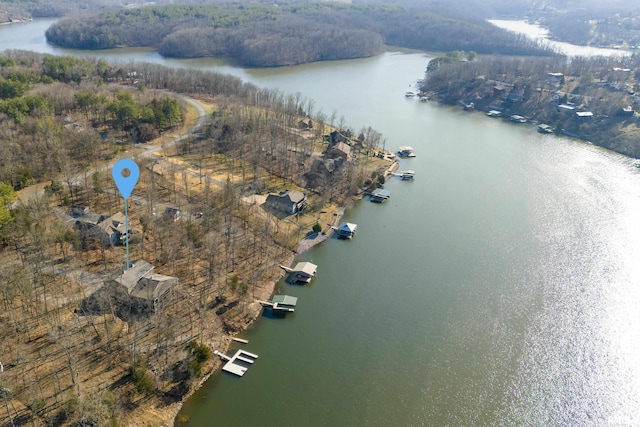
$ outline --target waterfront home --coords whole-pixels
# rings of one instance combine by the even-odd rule
[[[87,210],[82,210],[83,214],[79,216],[75,223],[76,230],[78,230],[81,242],[85,245],[91,241],[98,241],[103,246],[112,246],[117,244],[121,244],[125,241],[127,232],[126,227],[126,219],[123,213],[119,212],[109,217],[93,213]],[[80,212],[79,207],[75,212]]]
[[[304,211],[307,203],[307,199],[306,194],[296,190],[287,190],[278,194],[272,194],[268,195],[265,204],[274,209],[289,214],[295,214]]]
[[[390,196],[390,192],[388,190],[377,188],[379,189],[376,189],[371,192],[370,199],[372,202],[381,203],[387,200]]]
[[[90,312],[114,312],[119,316],[126,318],[134,318],[141,315],[151,315],[169,304],[172,299],[173,290],[178,284],[178,278],[154,273],[154,266],[143,260],[138,260],[132,264],[128,270],[120,270],[112,276],[104,281],[103,286],[82,302],[83,310]]]
[[[182,216],[183,215],[181,211],[177,208],[171,207],[167,207],[165,210],[164,214],[166,218],[174,222],[179,220]]]
[[[593,117],[593,113],[589,111],[585,111],[583,112],[577,112],[575,113],[578,118],[581,119],[590,119]]]
[[[339,159],[345,162],[348,160],[351,154],[351,147],[347,144],[343,142],[339,142],[334,145],[330,147],[326,150],[326,157],[329,159]]]
[[[330,133],[328,138],[330,146],[331,145],[333,145],[339,142],[342,142],[347,143],[349,140],[351,136],[351,132],[348,130],[344,130],[337,131],[339,130],[335,130]]]
[[[346,222],[343,222],[337,229],[337,233],[339,237],[347,238],[349,239],[355,236],[357,228],[357,224],[350,223]]]
[[[560,72],[549,72],[548,74],[547,72],[548,79],[547,77],[547,82],[551,84],[557,84],[561,83],[564,78],[564,74]]]
[[[72,205],[71,208],[71,215],[75,218],[76,218],[89,215],[90,211],[88,207],[80,205]]]
[[[101,221],[93,230],[96,236],[103,241],[108,243],[112,246],[116,244],[123,244],[126,239],[127,232],[126,225],[126,219],[124,213],[119,212]]]
[[[301,119],[298,123],[297,125],[299,130],[309,130],[313,128],[313,123],[311,119],[307,117],[308,118]]]

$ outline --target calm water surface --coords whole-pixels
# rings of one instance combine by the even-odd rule
[[[609,56],[623,56],[631,54],[628,51],[613,49],[574,45],[569,43],[556,41],[549,39],[550,35],[550,31],[536,24],[530,24],[525,21],[509,20],[489,20],[489,22],[496,26],[512,32],[523,34],[532,39],[539,40],[543,45],[548,46],[557,52],[570,56],[592,56],[596,55]]]
[[[370,125],[384,134],[388,148],[412,144],[418,157],[403,161],[401,167],[416,170],[415,183],[391,179],[385,186],[393,194],[385,205],[363,201],[347,211],[346,220],[358,223],[359,233],[353,241],[329,240],[299,258],[318,264],[318,277],[309,286],[293,287],[279,282],[277,291],[299,297],[298,311],[284,319],[262,318],[243,336],[251,341],[243,348],[261,356],[242,379],[223,374],[214,377],[185,405],[182,416],[189,418],[188,426],[251,426],[255,425],[320,426],[640,426],[640,262],[640,171],[632,166],[632,160],[578,141],[539,134],[530,126],[519,126],[473,113],[405,99],[403,94],[424,70],[429,59],[422,53],[392,50],[376,58],[267,70],[241,69],[213,60],[168,61],[147,50],[97,52],[112,60],[147,60],[171,65],[228,72],[259,85],[314,98],[316,111],[335,112],[355,129]],[[68,53],[48,46],[36,35],[40,21],[19,27],[0,28],[0,47]]]

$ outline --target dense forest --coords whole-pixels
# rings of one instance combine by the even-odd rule
[[[115,70],[103,60],[91,60],[50,56],[42,58],[24,54],[19,56],[0,56],[0,114],[3,124],[0,134],[0,182],[8,183],[16,190],[59,174],[74,174],[89,164],[102,160],[109,160],[114,154],[113,141],[146,142],[183,123],[183,112],[177,100],[162,94],[140,90],[127,90],[123,87],[103,85],[104,79],[123,82],[133,78]]]
[[[287,95],[253,86],[228,75],[134,63],[116,66],[98,61],[11,51],[0,57],[0,90],[4,114],[0,158],[0,352],[4,372],[0,376],[0,425],[64,426],[169,425],[182,398],[215,368],[210,349],[225,350],[231,334],[247,326],[261,311],[256,299],[268,299],[282,271],[279,265],[291,262],[298,242],[313,230],[324,230],[336,220],[338,208],[366,187],[382,182],[391,162],[378,158],[382,136],[370,128],[357,131],[346,127],[341,119],[314,111],[314,102],[297,94]],[[104,166],[123,156],[136,158],[141,176],[129,202],[132,262],[144,261],[176,283],[152,303],[129,297],[114,284],[121,275],[125,248],[86,231],[93,212],[96,218],[110,218],[122,211],[122,202]],[[293,218],[264,206],[259,200],[286,188],[306,192],[308,199],[304,214]],[[352,149],[346,162],[324,156],[331,139],[324,137],[332,130]],[[135,128],[150,126],[161,137],[140,146]],[[205,111],[199,112],[184,100],[196,98]],[[166,215],[166,211],[184,213],[180,218]]]
[[[386,7],[390,10],[401,10],[407,14],[390,24],[401,28],[398,22],[412,23],[418,17],[424,20],[428,14],[433,17],[448,18],[474,26],[487,19],[524,19],[539,23],[549,29],[555,39],[583,45],[632,47],[640,44],[638,21],[638,8],[633,2],[614,0],[603,3],[598,0],[564,0],[551,3],[534,0],[453,0],[449,1],[433,0],[356,0],[350,3],[356,8]],[[0,22],[14,22],[32,17],[58,17],[103,11],[128,10],[148,6],[148,2],[133,0],[124,3],[114,0],[90,0],[80,3],[73,0],[7,0],[0,2]],[[238,24],[234,36],[219,35],[232,27],[212,27],[205,25],[198,32],[198,47],[192,48],[184,43],[185,34],[175,34],[178,41],[168,42],[164,48],[167,55],[180,56],[193,56],[226,55],[233,51],[240,57],[238,42],[231,40],[236,36],[256,37],[256,30],[243,34],[244,26]],[[445,33],[458,42],[452,47],[436,39],[439,44],[426,50],[475,50],[482,53],[492,53],[477,46],[486,45],[486,40],[477,41],[474,48],[468,45],[467,29],[456,38],[457,28]],[[376,32],[388,45],[404,45],[408,36],[402,36],[393,42],[393,34],[378,26],[350,21],[341,30],[356,28]],[[289,48],[287,37],[299,37],[301,31],[298,27],[280,31],[279,24],[265,23],[276,41]],[[189,5],[210,6],[212,2],[204,0],[156,0],[153,5]],[[304,7],[304,3],[299,0],[282,0],[274,3],[283,10],[292,6],[298,14]],[[305,38],[303,45],[312,52],[305,56],[322,57],[321,47],[309,48],[317,38]],[[273,2],[251,0],[243,3],[245,7],[273,7]],[[105,35],[99,33],[94,35],[96,40],[81,42],[99,49]],[[425,41],[418,37],[413,41],[406,46],[425,49]],[[312,17],[307,17],[318,25],[329,23]],[[495,52],[503,52],[503,42],[497,42]],[[215,43],[214,47],[205,45],[202,40]],[[156,38],[150,46],[159,46],[160,42]],[[424,25],[432,25],[434,21],[424,21]],[[187,49],[183,54],[176,45]],[[120,40],[119,45],[128,44]],[[79,44],[77,39],[70,43]],[[427,43],[435,43],[432,38]],[[329,43],[336,40],[329,38]],[[468,34],[478,35],[472,31]],[[244,54],[245,59],[251,55]],[[219,2],[218,7],[225,3]],[[201,22],[196,27],[201,28]],[[287,63],[286,57],[282,62]]]
[[[288,65],[321,60],[354,58],[374,55],[382,51],[384,44],[427,50],[471,50],[481,53],[525,54],[542,55],[550,53],[531,40],[497,28],[483,20],[464,19],[436,14],[427,10],[392,5],[324,3],[294,3],[281,5],[246,4],[194,5],[185,6],[179,5],[146,7],[64,18],[52,26],[46,33],[48,41],[60,46],[84,49],[101,49],[122,46],[154,46],[165,56],[233,56],[241,65],[256,66]]]
[[[464,55],[450,55],[435,60],[426,75],[422,89],[436,99],[448,104],[473,103],[476,109],[501,111],[503,117],[520,114],[532,121],[545,123],[555,128],[557,132],[580,138],[629,156],[640,158],[640,119],[635,110],[640,103],[640,98],[636,95],[640,90],[640,55],[619,58],[607,57],[574,58],[570,59],[562,57],[529,58],[479,57],[471,61]],[[587,112],[592,114],[580,117],[577,112]]]

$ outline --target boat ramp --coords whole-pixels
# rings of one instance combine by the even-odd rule
[[[239,350],[231,357],[215,349],[214,354],[218,356],[227,362],[223,365],[222,370],[233,374],[239,376],[243,376],[249,367],[244,364],[250,365],[253,364],[258,357],[258,355],[248,352],[244,350]]]

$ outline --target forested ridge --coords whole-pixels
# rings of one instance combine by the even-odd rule
[[[99,14],[64,18],[52,26],[46,33],[48,41],[59,46],[84,49],[102,49],[123,46],[150,46],[158,48],[162,55],[182,57],[221,56],[234,57],[241,65],[256,66],[289,65],[331,59],[343,59],[371,56],[381,52],[385,44],[427,50],[471,50],[481,53],[499,52],[506,54],[551,54],[533,41],[497,28],[483,20],[440,15],[429,10],[410,8],[397,5],[324,3],[287,3],[282,5],[267,4],[171,5],[104,12]]]

